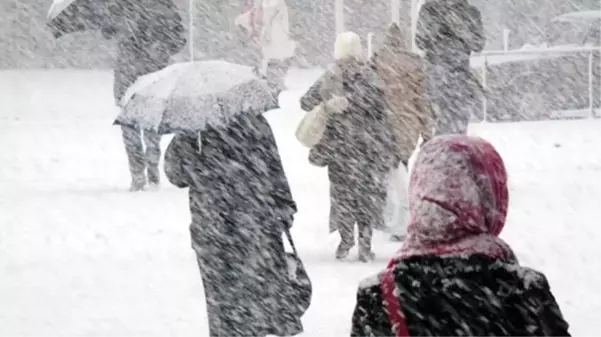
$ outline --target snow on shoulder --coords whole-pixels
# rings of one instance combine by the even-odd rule
[[[380,284],[380,277],[381,273],[377,273],[379,274],[374,274],[366,278],[365,278],[359,282],[359,289],[365,289],[370,288],[374,286],[376,286]]]

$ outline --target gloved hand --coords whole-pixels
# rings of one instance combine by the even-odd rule
[[[326,102],[326,106],[327,110],[336,113],[342,113],[348,108],[349,104],[348,99],[342,96],[335,96]]]

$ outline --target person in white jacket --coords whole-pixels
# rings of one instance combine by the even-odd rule
[[[284,77],[289,67],[289,61],[295,54],[297,44],[290,36],[290,32],[288,14],[288,8],[284,0],[257,0],[251,10],[241,15],[236,19],[235,24],[249,31],[251,34],[258,28],[259,32],[258,41],[262,54],[262,59],[256,70],[261,74],[266,75],[268,71],[277,72],[279,76]]]

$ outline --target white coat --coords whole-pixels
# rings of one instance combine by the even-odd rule
[[[284,60],[293,57],[297,46],[296,42],[290,37],[289,21],[288,16],[288,9],[285,0],[262,0],[260,4],[263,24],[261,30],[260,43],[265,64],[270,60]]]

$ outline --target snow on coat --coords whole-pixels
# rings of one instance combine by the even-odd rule
[[[329,98],[333,91],[348,98],[349,106],[343,113],[329,114],[324,133],[319,142],[310,150],[309,161],[315,166],[327,166],[330,183],[330,195],[332,202],[330,232],[338,229],[332,217],[339,213],[346,214],[351,213],[356,220],[374,224],[375,228],[384,228],[383,213],[386,191],[386,178],[390,170],[400,162],[397,146],[391,124],[388,119],[387,106],[376,73],[365,63],[349,58],[337,62],[336,71],[325,78],[334,82],[323,82],[325,86],[333,84],[334,88],[321,88],[315,85],[301,100],[304,109],[322,101],[324,96]]]
[[[482,20],[480,11],[466,0],[435,0],[422,5],[419,15],[416,36],[416,45],[425,52],[428,93],[429,99],[433,106],[436,117],[435,126],[435,134],[466,134],[469,121],[472,116],[479,116],[481,111],[481,96],[483,92],[482,87],[471,71],[469,60],[472,52],[480,52],[484,47],[486,41],[484,34]]]
[[[474,255],[467,258],[457,257],[420,256],[403,261],[393,271],[393,285],[407,331],[407,336],[570,336],[568,324],[565,320],[545,276],[540,272],[509,262],[482,255]],[[379,337],[402,336],[397,329],[398,325],[393,329],[387,308],[389,302],[383,294],[382,287],[383,273],[362,281],[358,291],[356,304],[352,317],[351,337]]]
[[[170,0],[151,1],[147,3],[141,4],[137,1],[129,0],[120,2],[115,8],[110,8],[115,20],[113,26],[101,27],[106,37],[115,37],[118,41],[118,48],[114,74],[114,99],[119,102],[129,86],[135,82],[138,77],[160,70],[168,65],[170,57],[179,52],[186,42],[185,32],[181,17],[174,2]]]
[[[410,209],[411,219],[407,238],[398,254],[391,260],[386,271],[361,283],[353,316],[351,336],[399,336],[401,325],[407,326],[408,335],[415,336],[493,335],[514,336],[569,336],[568,328],[544,275],[534,270],[520,266],[510,247],[498,237],[504,225],[508,206],[507,176],[503,161],[491,144],[479,138],[463,136],[442,136],[434,138],[422,147],[411,175],[410,188]],[[393,291],[384,293],[386,278],[391,272]],[[388,308],[397,302],[403,315],[389,314]],[[393,328],[391,317],[396,320]]]
[[[469,4],[468,0],[434,0],[426,3],[421,7],[417,21],[416,42],[417,47],[425,52],[426,59],[432,63],[443,63],[452,67],[469,68],[470,53],[482,51],[486,43],[481,15],[477,7]]]
[[[190,229],[193,247],[196,252],[202,277],[209,322],[209,336],[264,336],[268,335],[291,336],[302,332],[301,318],[295,316],[295,303],[290,303],[291,295],[287,275],[287,264],[282,235],[286,226],[291,226],[296,209],[271,128],[263,116],[241,115],[226,128],[218,129],[209,128],[201,133],[202,151],[198,143],[198,137],[180,134],[174,137],[165,154],[165,172],[170,182],[181,188],[189,188],[189,199],[192,222]]]
[[[508,246],[498,236],[503,228],[508,209],[508,198],[507,175],[503,160],[491,144],[480,138],[461,136],[439,136],[424,144],[421,149],[413,168],[410,179],[410,206],[411,222],[408,229],[409,234],[397,258],[401,259],[417,255],[439,254],[450,255],[469,253],[479,253],[509,259],[515,257]]]
[[[399,140],[402,161],[406,165],[417,144],[420,134],[425,141],[431,138],[433,129],[433,115],[430,104],[426,95],[426,78],[424,70],[424,63],[420,56],[405,49],[402,33],[398,26],[394,25],[388,31],[383,47],[372,57],[372,61],[380,77],[385,84],[384,89],[391,113],[391,119],[398,142]]]

